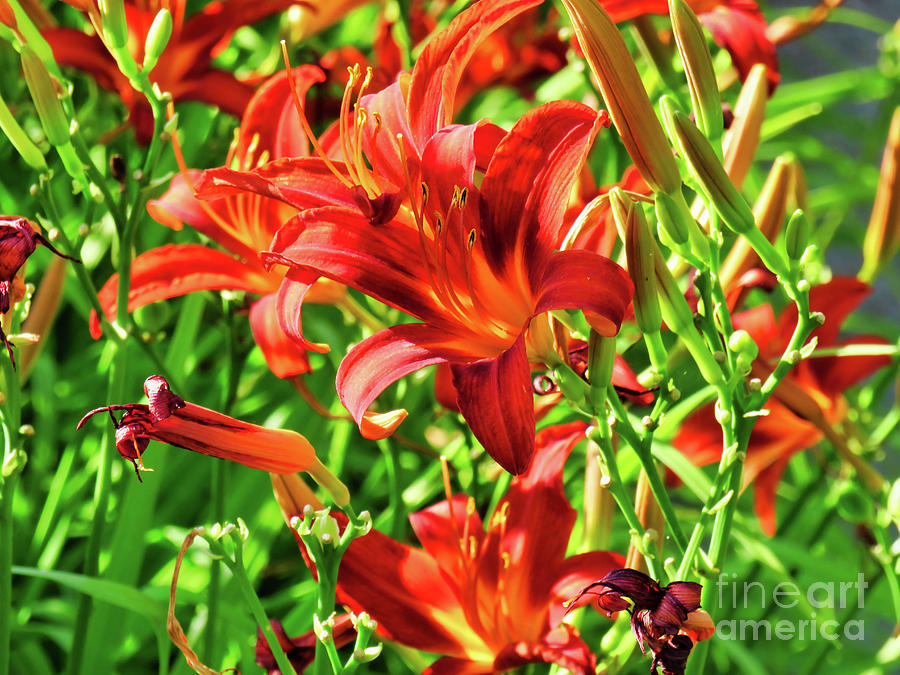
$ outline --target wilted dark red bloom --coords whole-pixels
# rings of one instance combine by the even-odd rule
[[[16,216],[0,216],[0,315],[7,313],[11,305],[11,289],[13,280],[20,269],[39,244],[43,245],[62,258],[80,262],[76,259],[61,253],[24,218]],[[12,351],[12,347],[0,324],[0,341],[5,346],[15,369],[15,361]]]
[[[462,493],[410,516],[411,526],[423,547],[405,545],[374,530],[351,544],[341,563],[338,579],[338,599],[356,612],[365,611],[378,622],[378,634],[413,648],[443,655],[424,672],[428,675],[490,675],[531,663],[554,663],[578,675],[594,675],[597,661],[574,627],[563,622],[566,613],[562,603],[588,581],[624,563],[621,554],[597,551],[566,557],[566,551],[576,515],[563,491],[562,472],[567,457],[578,441],[584,439],[585,424],[578,422],[545,428],[538,433],[533,461],[527,472],[513,479],[507,493],[486,523],[481,521],[473,500]],[[315,500],[295,489],[289,475],[274,480],[276,496],[287,518],[301,515],[302,506]]]
[[[163,376],[153,375],[144,382],[144,390],[149,400],[149,404],[117,404],[95,409],[86,414],[77,425],[79,429],[93,415],[103,412],[108,412],[116,428],[116,446],[121,455],[132,462],[139,477],[144,467],[140,457],[152,439],[203,454],[237,462],[250,467],[277,473],[314,472],[324,468],[316,457],[314,449],[304,436],[292,431],[266,428],[235,419],[204,407],[187,402],[172,392]],[[114,413],[117,409],[125,411],[120,420],[116,420]]]
[[[805,360],[796,365],[778,387],[766,405],[769,414],[757,418],[749,441],[743,474],[744,486],[754,484],[754,507],[763,531],[771,537],[776,529],[776,491],[784,470],[795,453],[815,445],[827,437],[833,442],[842,442],[833,425],[843,420],[847,412],[847,403],[841,393],[890,362],[889,356],[830,356]],[[812,333],[820,347],[855,344],[885,344],[884,338],[866,335],[839,341],[840,328],[845,319],[871,291],[868,285],[854,278],[836,277],[830,282],[813,288],[810,292],[810,309],[825,314],[826,323]],[[796,307],[792,304],[776,319],[770,305],[766,304],[735,314],[733,318],[735,328],[746,330],[759,347],[759,356],[750,375],[763,379],[767,377],[789,343],[797,321]],[[685,420],[673,444],[697,466],[719,461],[722,451],[721,429],[711,404],[700,409]]]
[[[701,585],[697,583],[677,581],[664,586],[638,570],[624,568],[615,570],[586,587],[569,602],[570,608],[590,604],[610,618],[620,611],[627,610],[631,613],[632,630],[643,654],[649,648],[655,657],[650,667],[653,674],[660,665],[666,675],[683,675],[686,662],[695,640],[706,640],[715,630],[709,614],[700,609]]]
[[[270,622],[281,647],[298,675],[302,675],[306,668],[313,663],[315,656],[315,647],[317,639],[314,632],[310,631],[293,638],[288,637],[280,621],[272,620]],[[268,643],[263,636],[259,628],[255,650],[255,663],[266,670],[269,675],[283,675],[278,667]],[[335,645],[339,648],[353,641],[356,633],[350,614],[343,614],[334,618],[333,637]]]

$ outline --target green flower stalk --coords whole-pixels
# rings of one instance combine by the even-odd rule
[[[62,107],[57,87],[37,53],[28,44],[23,44],[21,48],[21,60],[26,82],[40,120],[48,140],[53,146],[63,146],[70,142],[69,120]]]

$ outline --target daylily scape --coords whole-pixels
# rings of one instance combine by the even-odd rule
[[[895,259],[900,239],[900,27],[896,8],[847,0],[807,0],[789,8],[764,0],[257,0],[0,0],[0,158],[0,353],[0,675],[157,672],[390,675],[674,675],[790,673],[890,675],[900,662],[900,402],[900,294]]]

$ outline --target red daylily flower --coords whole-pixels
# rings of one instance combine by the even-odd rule
[[[844,419],[848,408],[842,392],[890,362],[887,356],[833,356],[805,360],[796,365],[776,390],[766,406],[770,414],[757,418],[749,442],[743,476],[745,486],[754,482],[755,510],[763,530],[769,536],[774,535],[776,527],[775,496],[783,472],[794,454],[817,444],[826,437],[835,442],[842,442],[832,427]],[[838,336],[842,322],[870,292],[870,287],[854,278],[838,277],[830,282],[813,288],[810,293],[810,308],[825,313],[826,323],[812,333],[821,348],[842,344],[883,344],[885,340],[875,337],[859,337],[839,342]],[[796,309],[792,304],[776,319],[769,304],[733,315],[734,327],[747,331],[759,347],[759,356],[752,372],[753,376],[765,378],[789,342],[796,323]],[[711,404],[686,418],[673,444],[698,466],[720,461],[722,449],[721,433]]]
[[[741,79],[745,80],[754,63],[766,64],[770,87],[774,87],[780,79],[775,46],[766,35],[767,24],[757,3],[753,0],[688,0],[688,3],[712,35],[715,42],[728,51]],[[615,22],[625,21],[647,14],[668,14],[668,0],[597,0]]]
[[[578,422],[548,428],[537,433],[537,451],[527,472],[513,479],[507,493],[485,527],[476,512],[473,500],[461,494],[410,516],[410,522],[423,548],[410,547],[375,531],[352,543],[343,558],[338,577],[338,598],[355,612],[366,611],[378,622],[378,632],[385,637],[416,649],[445,655],[425,670],[427,675],[483,675],[502,672],[530,662],[552,662],[580,675],[594,675],[596,660],[573,627],[561,622],[566,612],[562,603],[590,581],[623,564],[620,554],[598,551],[564,557],[576,515],[563,492],[562,469],[571,449],[584,438],[585,424]],[[276,494],[288,519],[301,513],[296,495],[288,494],[284,483],[276,481]]]
[[[235,31],[242,26],[252,24],[296,4],[308,4],[302,0],[226,0],[210,2],[201,10],[185,20],[186,0],[125,0],[125,10],[128,33],[128,49],[138,64],[142,64],[147,34],[158,11],[164,7],[170,10],[173,20],[173,30],[168,45],[150,75],[151,81],[158,83],[162,91],[170,92],[175,100],[194,100],[208,103],[236,116],[242,114],[255,89],[253,84],[239,80],[229,72],[212,67],[211,62],[227,45]],[[118,94],[128,110],[130,123],[134,126],[141,143],[149,142],[153,131],[152,113],[143,96],[133,89],[126,76],[122,74],[100,37],[103,33],[100,14],[95,0],[66,0],[75,6],[87,12],[95,28],[95,34],[91,35],[73,28],[50,28],[41,32],[52,48],[56,62],[88,72],[105,88]]]
[[[156,221],[178,230],[186,223],[224,248],[227,252],[197,244],[173,244],[150,250],[137,257],[132,263],[128,310],[132,311],[144,305],[202,290],[236,290],[263,296],[251,305],[249,315],[253,335],[274,375],[285,379],[310,371],[307,352],[282,332],[276,313],[276,295],[284,278],[283,269],[267,270],[259,260],[259,251],[266,249],[277,229],[298,210],[282,202],[250,193],[237,193],[209,202],[198,201],[193,194],[193,187],[201,172],[185,170],[174,178],[168,191],[159,199],[148,202],[148,210]],[[268,80],[252,98],[243,117],[239,139],[228,155],[226,165],[251,168],[261,159],[308,155],[308,141],[297,129],[296,114],[286,73],[280,72]],[[307,302],[332,303],[341,298],[345,289],[326,280],[314,286],[306,297]],[[109,321],[115,319],[118,275],[113,275],[99,292],[99,300]],[[293,70],[298,92],[302,97],[312,84],[324,78],[319,68],[303,66]],[[91,316],[91,333],[97,339],[102,332],[95,313]]]
[[[170,390],[167,381],[159,375],[148,377],[143,386],[149,404],[115,404],[95,409],[87,413],[78,423],[77,430],[90,418],[99,413],[108,412],[116,429],[116,447],[122,456],[132,462],[139,479],[141,471],[146,471],[141,461],[150,439],[203,454],[236,462],[249,467],[276,473],[294,473],[298,471],[307,471],[314,475],[323,472],[330,475],[315,455],[315,450],[305,437],[293,431],[267,428],[235,419],[210,409],[185,401]],[[118,421],[114,415],[115,410],[125,411]]]
[[[593,138],[607,119],[582,104],[561,101],[544,105],[527,114],[508,134],[486,121],[467,126],[449,125],[461,70],[482,39],[497,27],[534,4],[534,0],[490,0],[472,6],[432,40],[421,55],[412,74],[375,95],[360,98],[362,112],[342,119],[338,142],[331,132],[331,147],[342,147],[344,163],[325,157],[276,162],[249,173],[218,170],[205,172],[199,194],[215,197],[240,188],[279,198],[304,210],[280,230],[264,260],[290,267],[294,289],[279,294],[281,325],[288,334],[304,342],[299,311],[308,283],[320,275],[353,287],[423,322],[387,328],[359,344],[344,358],[337,376],[338,394],[365,434],[373,438],[391,433],[405,413],[390,414],[386,422],[373,424],[367,408],[388,385],[417,369],[442,362],[451,364],[459,405],[472,430],[494,459],[513,474],[523,472],[533,454],[535,426],[529,363],[557,361],[550,324],[543,315],[555,309],[583,309],[593,328],[607,337],[616,334],[630,299],[633,287],[625,271],[605,257],[581,250],[558,251],[568,197]],[[328,197],[334,206],[307,208],[311,193]]]

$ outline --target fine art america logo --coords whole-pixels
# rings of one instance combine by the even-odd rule
[[[738,581],[733,574],[720,574],[716,583],[718,607],[723,615],[729,607],[734,610],[761,610],[762,619],[723,619],[716,623],[716,636],[720,639],[745,641],[780,640],[864,640],[864,621],[860,619],[835,620],[833,610],[864,609],[864,591],[869,586],[861,572],[853,582],[815,582],[804,588],[792,582],[782,582],[769,588],[757,581]],[[769,618],[790,609],[797,609],[808,617],[795,619]]]

